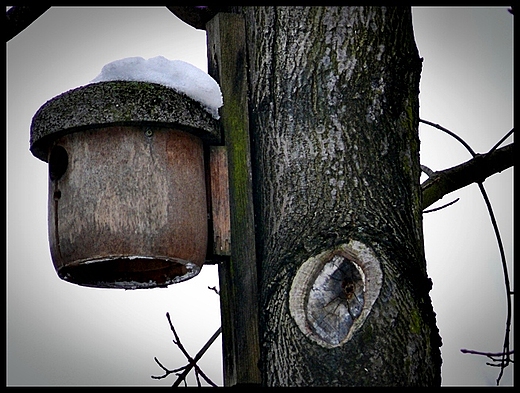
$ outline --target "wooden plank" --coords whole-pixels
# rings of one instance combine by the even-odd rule
[[[213,254],[218,255],[231,256],[231,236],[230,219],[229,196],[228,164],[227,159],[227,148],[224,146],[210,146],[210,161],[209,165],[210,179],[211,210],[213,226]]]
[[[228,152],[231,235],[231,258],[219,266],[221,297],[221,312],[223,335],[224,382],[226,386],[241,384],[260,384],[261,374],[258,366],[260,355],[258,328],[258,302],[254,220],[249,128],[247,80],[245,65],[246,54],[245,37],[245,24],[242,16],[234,14],[220,13],[206,24],[208,52],[208,72],[220,85],[222,91],[224,103],[220,113],[224,136],[224,141]]]

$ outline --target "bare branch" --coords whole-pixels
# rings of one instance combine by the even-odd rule
[[[151,378],[156,379],[161,379],[165,378],[169,375],[173,373],[175,373],[185,369],[188,366],[184,366],[177,369],[171,370],[168,369],[160,363],[160,362],[155,356],[154,358],[155,362],[165,371],[165,374],[161,376],[151,376]]]
[[[495,363],[486,362],[486,365],[494,367],[499,367],[501,368],[499,376],[497,379],[497,385],[499,384],[503,371],[510,363],[514,363],[514,360],[509,357],[514,354],[514,350],[505,350],[502,352],[495,353],[478,351],[475,350],[461,349],[460,352],[467,354],[472,354],[485,356],[492,360]]]
[[[189,372],[193,369],[195,370],[195,374],[198,386],[201,386],[200,380],[199,376],[203,378],[208,384],[214,387],[218,386],[208,377],[204,373],[197,364],[196,364],[220,334],[221,332],[221,328],[218,329],[193,359],[191,357],[184,347],[171,321],[169,313],[166,313],[170,328],[174,336],[174,343],[182,352],[188,360],[188,364],[179,368],[172,370],[170,370],[161,364],[158,359],[154,357],[154,359],[159,366],[165,371],[165,374],[161,376],[150,376],[154,379],[162,379],[173,373],[177,373],[178,378],[177,379],[172,386],[177,387],[182,381],[186,386],[186,378]],[[178,374],[179,370],[183,372]]]
[[[195,367],[197,372],[205,379],[207,383],[214,387],[218,386],[212,382],[202,371],[196,364],[216,339],[222,331],[221,327],[220,327],[197,354],[190,364],[186,366],[186,368],[180,376],[176,382],[176,384],[178,380],[179,382],[186,377],[193,367]],[[175,382],[173,386],[179,386],[175,384]]]
[[[456,199],[446,204],[439,207],[430,209],[428,210],[424,210],[423,213],[428,213],[437,211],[447,207],[459,201],[460,199],[461,198],[456,198]]]
[[[494,145],[492,149],[486,153],[486,157],[488,155],[491,155],[506,139],[514,133],[514,128],[513,128],[502,138]]]
[[[200,387],[202,386],[200,380],[199,375],[199,371],[198,373],[197,368],[195,368],[195,375],[197,383],[197,386]]]
[[[508,269],[506,260],[505,253],[498,226],[491,204],[484,187],[483,183],[478,183],[479,188],[486,204],[497,241],[500,253],[506,293],[507,310],[506,319],[506,324],[502,358],[500,361],[500,372],[496,381],[498,386],[502,377],[504,369],[508,366],[511,361],[509,354],[508,355],[510,342],[509,336],[511,327],[511,315],[512,305],[511,292]]]
[[[487,177],[500,172],[514,165],[513,157],[513,153],[514,143],[498,149],[487,155],[477,154],[472,159],[454,167],[444,170],[435,172],[421,185],[423,197],[423,210],[435,202],[439,200],[445,195],[473,183],[482,183]]]
[[[179,337],[176,332],[171,320],[169,313],[166,313],[166,314],[170,327],[175,338],[173,341],[179,348],[190,362],[193,361],[193,360],[188,353],[182,344]]]
[[[210,287],[208,285],[208,289],[209,289],[213,291],[218,295],[220,295],[220,293],[218,289],[217,290],[216,286]]]
[[[491,358],[494,362],[501,362],[498,364],[485,363],[488,365],[501,368],[496,382],[499,385],[505,368],[514,361],[510,358],[510,352],[509,347],[510,343],[509,337],[511,326],[512,292],[510,287],[508,271],[504,249],[499,230],[494,214],[491,203],[488,197],[483,184],[485,177],[476,181],[487,208],[496,237],[500,253],[506,293],[507,307],[506,324],[503,348],[500,360]],[[507,133],[485,156],[477,155],[469,145],[460,137],[453,132],[437,124],[420,119],[421,122],[428,124],[448,134],[453,137],[466,147],[474,159],[478,158],[481,162],[490,159],[493,155],[497,153],[496,149],[514,132],[514,128]],[[512,164],[512,156],[513,144],[502,149],[510,148],[510,159]],[[432,179],[430,178],[425,184]]]
[[[467,354],[465,353],[472,354],[481,355],[489,357],[499,357],[505,355],[510,355],[514,354],[514,350],[511,350],[506,353],[502,352],[498,352],[494,353],[490,352],[485,352],[473,350],[465,349],[460,349],[461,352]]]
[[[470,153],[474,158],[476,154],[470,146],[463,139],[453,132],[444,127],[440,125],[423,119],[419,119],[419,122],[429,125],[442,131],[448,134],[454,138],[462,144]]]

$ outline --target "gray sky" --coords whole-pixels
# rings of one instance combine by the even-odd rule
[[[47,236],[47,164],[33,157],[29,151],[29,130],[32,117],[42,104],[65,91],[86,84],[98,74],[104,64],[124,57],[137,56],[148,58],[161,55],[167,58],[184,60],[207,71],[205,32],[191,28],[164,8],[53,8],[7,44],[7,336],[7,385],[172,385],[173,375],[161,381],[152,380],[149,375],[161,375],[162,371],[153,360],[154,355],[167,367],[174,368],[185,364],[184,357],[171,341],[172,336],[164,314],[168,311],[188,351],[194,355],[220,325],[218,296],[206,287],[219,285],[216,266],[205,266],[196,278],[166,288],[131,291],[87,288],[64,282],[57,277],[50,258]],[[443,385],[494,385],[499,370],[485,365],[486,357],[460,354],[460,348],[488,351],[501,351],[504,334],[506,303],[500,259],[491,224],[477,186],[472,185],[443,198],[437,205],[461,198],[454,206],[424,216],[425,245],[429,274],[435,284],[431,294],[443,343]],[[417,45],[424,60],[421,84],[421,117],[440,124],[459,134],[478,152],[487,152],[512,126],[512,40],[513,18],[505,7],[492,8],[414,8],[413,14]],[[421,162],[436,171],[458,164],[471,158],[460,144],[437,130],[421,125]],[[513,245],[512,240],[512,168],[485,181],[500,227],[512,278]],[[200,362],[201,368],[218,384],[222,384],[220,337]],[[512,385],[512,367],[508,367],[501,385]]]

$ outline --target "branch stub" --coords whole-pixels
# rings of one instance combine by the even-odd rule
[[[379,262],[372,250],[359,241],[351,240],[348,244],[344,244],[333,250],[328,250],[305,261],[299,269],[293,281],[290,291],[289,302],[290,313],[300,329],[306,336],[325,348],[331,348],[344,345],[363,324],[379,294],[382,282],[382,273]]]

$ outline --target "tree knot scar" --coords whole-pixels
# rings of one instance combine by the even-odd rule
[[[362,326],[379,294],[382,281],[382,273],[379,262],[372,250],[359,241],[351,240],[348,244],[344,244],[332,250],[328,250],[316,256],[310,258],[301,265],[293,281],[290,292],[289,301],[290,312],[301,331],[308,337],[323,347],[330,348],[342,345],[350,339],[356,330]]]

